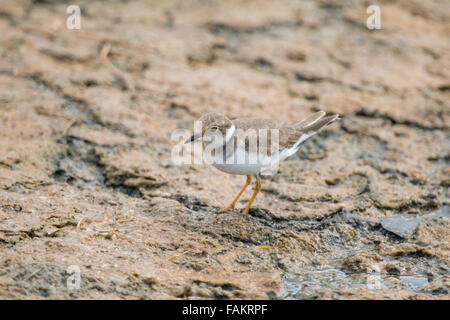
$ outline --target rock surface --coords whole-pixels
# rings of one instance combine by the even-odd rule
[[[0,299],[44,298],[59,299],[75,298],[174,299],[178,298],[411,299],[449,299],[449,216],[420,222],[408,238],[402,239],[381,227],[382,219],[410,214],[420,217],[449,204],[450,167],[450,45],[448,41],[450,12],[449,1],[381,1],[382,30],[366,29],[367,9],[361,1],[139,1],[78,1],[81,6],[81,30],[66,29],[67,4],[56,1],[0,1],[0,217]],[[171,160],[172,132],[177,129],[191,129],[195,119],[207,112],[223,112],[231,118],[252,116],[298,121],[317,109],[344,115],[342,121],[304,143],[302,150],[281,164],[277,175],[264,179],[262,190],[248,216],[239,212],[216,214],[236,194],[246,179],[241,176],[230,176],[203,165],[176,166]],[[80,289],[70,289],[74,267],[80,270]],[[247,189],[237,206],[242,209],[252,194]]]
[[[416,230],[420,222],[424,222],[427,219],[444,217],[446,218],[450,218],[450,211],[448,206],[444,206],[438,210],[429,214],[419,215],[401,214],[390,217],[386,217],[381,219],[381,224],[383,228],[403,238],[407,238],[411,237]]]

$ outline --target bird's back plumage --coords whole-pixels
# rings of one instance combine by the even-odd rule
[[[281,150],[292,148],[299,140],[303,136],[307,135],[311,136],[316,133],[321,129],[329,125],[340,118],[337,114],[325,117],[325,111],[319,111],[299,122],[293,123],[283,122],[271,119],[251,118],[243,118],[232,120],[232,122],[235,126],[236,130],[235,135],[239,133],[238,128],[245,132],[250,129],[256,130],[257,135],[259,130],[278,130],[279,134],[278,149]],[[267,148],[271,150],[271,144],[276,142],[271,139],[270,131],[267,134]],[[246,147],[248,148],[248,143],[245,143]],[[301,142],[307,139],[306,136]],[[259,140],[258,142],[258,150],[259,148]]]

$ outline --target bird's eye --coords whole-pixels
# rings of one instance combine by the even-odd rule
[[[215,131],[219,130],[220,129],[216,126],[213,126],[211,129]]]

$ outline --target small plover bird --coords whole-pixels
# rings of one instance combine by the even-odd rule
[[[219,170],[229,174],[246,175],[247,179],[245,184],[231,203],[220,211],[234,210],[236,203],[246,188],[251,182],[254,175],[256,179],[255,190],[243,213],[247,214],[256,196],[261,189],[261,175],[273,173],[273,169],[277,164],[298,151],[300,144],[323,128],[340,119],[338,114],[325,116],[325,111],[318,111],[300,122],[287,123],[269,119],[245,118],[230,120],[226,116],[214,113],[206,114],[198,120],[201,126],[201,132],[196,132],[184,143],[189,143],[201,139],[203,143],[203,152],[208,151],[210,155],[210,163]]]

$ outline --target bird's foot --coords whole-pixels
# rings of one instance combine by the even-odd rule
[[[235,205],[236,204],[232,203],[231,204],[219,210],[218,213],[220,213],[230,210],[235,210]]]

